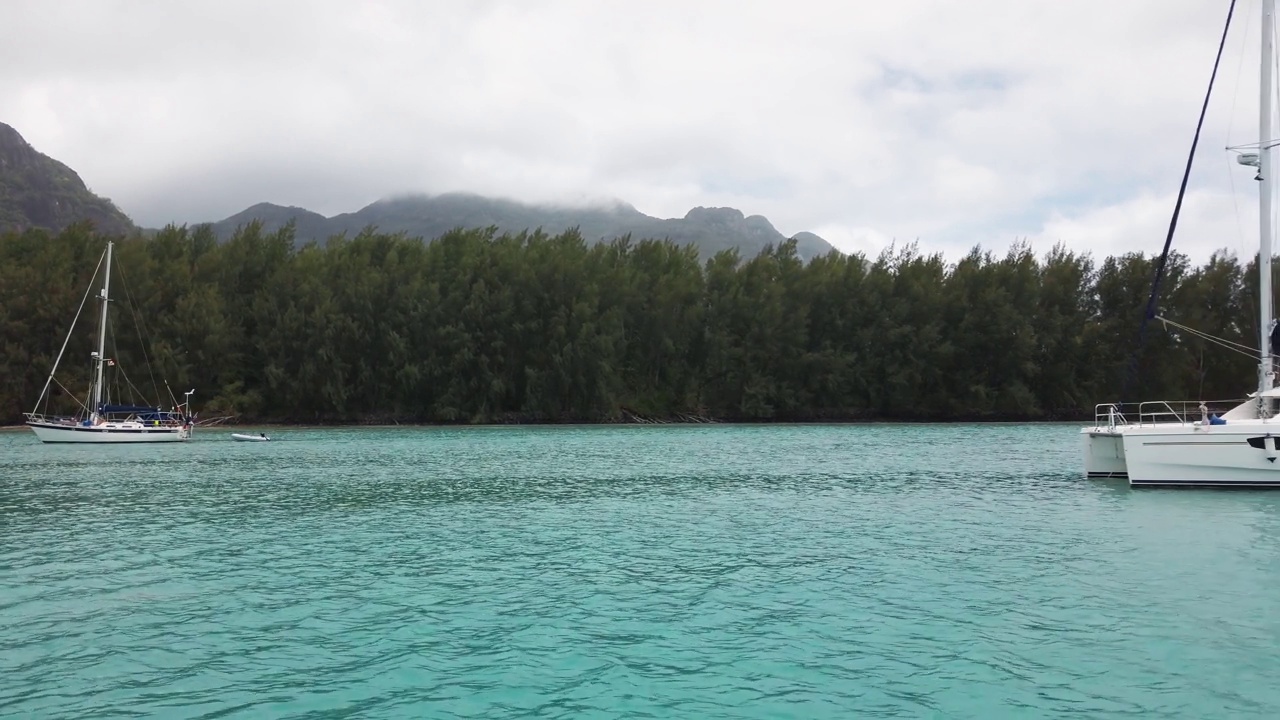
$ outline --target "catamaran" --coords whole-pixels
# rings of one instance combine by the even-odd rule
[[[110,298],[110,281],[113,243],[109,241],[97,269],[105,267],[101,289],[98,297],[101,307],[96,351],[91,352],[94,369],[87,398],[76,414],[62,416],[45,414],[41,410],[46,404],[51,386],[89,295],[87,291],[33,411],[25,414],[27,424],[41,441],[47,443],[146,443],[186,441],[191,438],[195,420],[190,413],[190,398],[194,390],[185,393],[183,402],[165,410],[159,407],[130,404],[112,404],[108,396],[106,380],[107,368],[116,366],[115,360],[105,357]]]
[[[1272,243],[1272,150],[1277,144],[1272,116],[1275,0],[1262,0],[1260,116],[1258,143],[1235,148],[1239,164],[1256,168],[1259,185],[1259,342],[1256,392],[1218,417],[1201,402],[1142,402],[1136,408],[1106,403],[1096,406],[1094,425],[1081,429],[1086,477],[1093,478],[1126,478],[1132,486],[1280,487],[1280,420],[1276,414],[1280,388],[1276,388],[1273,358],[1276,324],[1273,318],[1271,279]],[[1176,224],[1176,208],[1169,239]],[[1228,12],[1227,29],[1231,22],[1232,11]]]

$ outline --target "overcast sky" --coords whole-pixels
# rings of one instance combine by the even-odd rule
[[[1043,251],[1056,242],[1100,256],[1128,250],[1159,252],[1229,1],[1225,0],[1081,0],[615,1],[457,0],[239,2],[6,0],[0,12],[0,115],[38,149],[77,169],[88,185],[145,226],[217,220],[261,201],[302,206],[327,215],[353,211],[379,198],[409,192],[469,191],[530,201],[583,202],[617,197],[656,217],[679,217],[695,206],[730,206],[767,217],[785,234],[814,230],[843,250],[875,253],[896,239],[956,257],[977,243],[1001,254],[1019,237]],[[1245,254],[1256,248],[1256,184],[1224,146],[1256,141],[1258,0],[1240,0],[1175,247],[1200,259],[1217,247]]]

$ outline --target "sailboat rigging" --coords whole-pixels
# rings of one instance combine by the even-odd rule
[[[76,415],[50,415],[39,411],[47,399],[56,374],[88,297],[87,291],[33,411],[25,414],[27,424],[41,441],[47,443],[146,443],[186,441],[191,438],[195,420],[190,411],[190,399],[195,390],[184,393],[184,401],[166,410],[153,406],[112,403],[108,397],[106,379],[107,369],[116,366],[115,359],[106,357],[106,340],[109,316],[111,268],[114,244],[109,240],[99,267],[103,269],[103,282],[98,296],[101,306],[96,350],[90,353],[94,366],[87,402]]]

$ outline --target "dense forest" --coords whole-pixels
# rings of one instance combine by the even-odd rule
[[[220,244],[209,227],[166,228],[151,238],[117,238],[111,333],[117,399],[169,403],[166,380],[177,394],[194,386],[201,418],[232,415],[246,421],[491,423],[705,418],[728,421],[875,419],[1039,419],[1092,417],[1095,402],[1140,399],[1223,399],[1241,397],[1255,382],[1254,360],[1153,322],[1138,353],[1138,332],[1156,260],[1136,253],[1099,260],[1058,247],[1041,258],[1019,245],[1001,256],[976,249],[954,264],[905,246],[872,258],[834,253],[803,263],[791,241],[746,259],[726,250],[702,264],[695,248],[651,240],[588,244],[578,232],[507,234],[478,230],[454,230],[431,242],[371,231],[296,248],[291,227],[268,233],[254,222]],[[0,422],[15,423],[35,403],[106,244],[85,225],[75,225],[56,235],[38,229],[0,235]],[[1199,268],[1174,254],[1162,287],[1162,316],[1251,347],[1256,346],[1256,270],[1220,253]],[[54,409],[72,410],[87,384],[97,308],[91,296],[54,384]]]

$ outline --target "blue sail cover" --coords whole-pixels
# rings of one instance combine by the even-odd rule
[[[191,419],[178,411],[165,411],[160,408],[148,406],[102,404],[99,409],[99,415],[112,415],[129,414],[144,422],[187,422]]]

